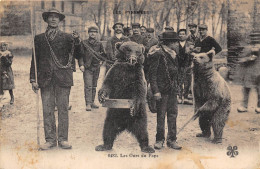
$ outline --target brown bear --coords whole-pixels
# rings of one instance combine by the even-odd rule
[[[214,133],[214,139],[211,141],[214,143],[221,143],[222,141],[223,129],[228,118],[230,112],[231,106],[231,96],[230,91],[227,84],[220,74],[215,70],[214,65],[212,59],[215,54],[214,48],[207,53],[203,53],[195,54],[193,53],[194,58],[193,59],[194,66],[193,67],[193,93],[195,102],[195,107],[196,117],[199,117],[199,123],[202,133],[195,135],[198,137],[204,137],[209,138],[211,134],[211,125]]]
[[[133,134],[137,139],[141,148],[141,151],[147,153],[155,153],[154,149],[148,145],[147,117],[146,112],[146,99],[147,87],[143,69],[144,56],[143,54],[145,49],[143,46],[131,41],[126,42],[118,42],[115,46],[116,50],[117,48],[116,54],[117,60],[108,72],[105,78],[101,88],[98,93],[98,97],[101,104],[104,102],[106,98],[113,99],[134,99],[134,104],[133,109],[113,108],[108,108],[103,130],[103,140],[104,144],[100,145],[95,148],[96,151],[104,151],[112,149],[114,141],[119,134],[125,130]]]

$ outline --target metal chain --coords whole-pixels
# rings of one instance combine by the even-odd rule
[[[69,56],[68,63],[66,65],[62,65],[59,61],[52,48],[47,38],[46,33],[45,34],[45,38],[50,49],[51,55],[52,58],[56,66],[61,69],[66,69],[71,68],[71,65],[74,53],[75,46],[74,42],[75,42],[73,38],[73,42],[72,47],[70,54],[69,52]]]

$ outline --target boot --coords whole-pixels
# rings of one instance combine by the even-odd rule
[[[14,102],[14,96],[11,96],[10,104],[12,105]]]
[[[91,103],[91,108],[98,109],[100,107],[98,106],[94,103],[92,105]]]
[[[52,148],[57,146],[57,143],[48,142],[44,143],[42,146],[41,144],[39,149],[42,150],[48,150]]]
[[[156,141],[155,145],[154,143],[154,148],[157,149],[162,149],[163,147],[164,141]]]
[[[92,105],[88,104],[86,106],[86,111],[91,111],[91,106]]]
[[[182,147],[178,145],[176,141],[167,141],[167,146],[170,148],[178,150],[182,149]]]
[[[60,141],[58,144],[60,148],[65,149],[70,149],[73,147],[66,141]]]

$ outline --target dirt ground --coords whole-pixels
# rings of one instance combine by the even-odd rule
[[[196,138],[195,135],[200,131],[197,120],[189,124],[178,136],[178,143],[184,147],[181,151],[172,150],[166,147],[153,154],[145,154],[141,152],[136,140],[131,134],[124,132],[117,139],[112,150],[107,152],[96,152],[94,147],[102,143],[102,135],[103,125],[106,114],[106,108],[102,107],[96,110],[89,112],[85,112],[85,106],[83,90],[83,82],[82,73],[78,70],[74,74],[74,85],[71,90],[70,103],[72,109],[69,113],[69,140],[73,147],[71,150],[63,150],[58,147],[47,151],[37,151],[37,136],[36,132],[37,122],[36,96],[31,89],[29,81],[29,77],[30,57],[21,57],[15,56],[13,66],[16,88],[14,91],[15,99],[14,105],[9,105],[9,93],[5,92],[4,100],[0,103],[4,106],[1,112],[0,134],[0,169],[39,169],[62,169],[81,168],[100,169],[104,168],[113,169],[139,169],[143,168],[154,169],[198,169],[260,169],[260,114],[257,115],[254,111],[256,104],[256,95],[255,91],[251,92],[249,108],[249,112],[241,114],[236,112],[236,108],[240,103],[242,98],[240,86],[229,83],[232,94],[232,110],[225,128],[223,143],[218,145],[212,144],[209,139]],[[177,122],[178,129],[193,115],[193,106],[179,105],[179,112]],[[152,114],[147,108],[148,120],[149,144],[153,145],[155,141],[156,127],[156,114]],[[234,157],[227,156],[227,146],[237,146],[238,155]],[[42,115],[42,110],[40,107],[40,118],[41,122],[40,131],[40,142],[44,143],[44,137]],[[104,68],[102,68],[99,81],[99,88],[101,84],[104,74]]]

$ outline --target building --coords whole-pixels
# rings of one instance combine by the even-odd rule
[[[42,17],[42,13],[45,11],[49,10],[51,8],[55,8],[65,15],[66,17],[64,21],[60,24],[60,29],[65,32],[70,33],[74,30],[78,31],[83,39],[85,36],[84,30],[85,32],[85,23],[83,15],[82,16],[83,10],[83,6],[88,2],[84,1],[35,1],[34,3],[33,1],[33,6],[34,16],[33,21],[35,25],[36,34],[42,33],[46,30],[47,24],[43,21]]]

